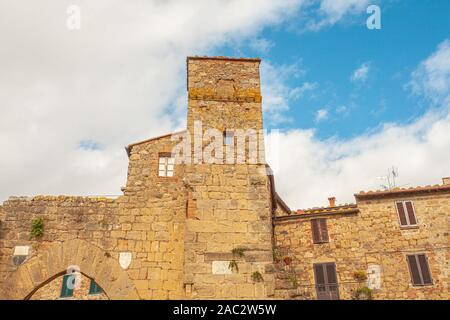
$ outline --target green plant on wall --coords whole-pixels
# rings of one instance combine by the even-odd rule
[[[252,280],[252,281],[256,282],[260,282],[264,281],[263,277],[260,272],[256,271],[254,272],[253,272],[251,276]]]
[[[230,261],[229,265],[229,269],[231,269],[233,271],[239,272],[239,268],[237,263],[236,260],[231,260],[233,261]]]
[[[297,278],[295,274],[290,274],[289,277],[289,279],[293,288],[296,289],[298,288],[299,284]]]
[[[39,218],[32,220],[32,222],[30,234],[30,239],[37,238],[41,237],[43,235],[44,229],[43,231],[44,227],[43,219],[42,218]]]
[[[366,279],[367,281],[367,276],[366,272],[362,271],[355,271],[353,275],[356,281],[361,282],[365,281]]]
[[[244,256],[245,254],[245,250],[247,249],[241,248],[235,248],[231,250],[232,255],[236,258],[240,258]],[[239,272],[239,268],[236,260],[234,259],[229,263],[229,267],[232,271]]]
[[[274,246],[272,251],[273,253],[273,259],[275,263],[277,263],[281,261],[282,256],[280,251],[278,247]]]
[[[352,298],[354,300],[373,300],[373,290],[367,287],[368,286],[363,286],[354,291]]]
[[[235,248],[233,249],[232,249],[231,253],[232,253],[234,257],[243,257],[245,254],[245,249],[243,248]]]

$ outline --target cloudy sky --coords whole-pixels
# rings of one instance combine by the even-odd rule
[[[127,157],[123,147],[127,144],[185,127],[186,110],[185,59],[187,55],[219,55],[261,57],[265,124],[269,131],[267,141],[278,141],[269,161],[276,170],[277,189],[292,209],[324,205],[328,196],[335,195],[339,203],[354,202],[353,193],[363,190],[380,189],[388,169],[393,166],[399,168],[398,186],[410,186],[439,183],[441,178],[450,174],[450,3],[445,1],[405,0],[234,0],[147,1],[89,0],[0,0],[0,180],[0,202],[11,195],[59,194],[94,195],[118,195],[126,179]],[[377,4],[381,9],[381,30],[369,30],[366,26],[368,4]],[[81,29],[71,30],[67,25],[70,15],[67,11],[73,5],[80,9]]]

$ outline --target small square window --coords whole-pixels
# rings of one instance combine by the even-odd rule
[[[174,173],[174,166],[175,160],[170,153],[164,153],[159,155],[158,175],[161,177],[173,177]]]

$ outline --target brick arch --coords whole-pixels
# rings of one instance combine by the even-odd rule
[[[85,241],[76,239],[67,241],[63,243],[56,243],[51,245],[45,250],[32,257],[23,264],[6,279],[0,296],[4,299],[11,299],[18,300],[30,298],[37,290],[45,285],[58,276],[63,274],[68,267],[72,265],[80,266],[80,272],[92,279],[94,279],[105,292],[109,298],[113,300],[124,299],[139,299],[134,285],[127,273],[120,267],[119,262],[115,259],[111,258],[107,252],[96,246]]]

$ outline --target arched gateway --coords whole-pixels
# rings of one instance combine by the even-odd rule
[[[65,242],[52,244],[45,250],[40,249],[38,254],[32,257],[24,263],[15,271],[11,273],[5,281],[3,288],[0,288],[0,296],[3,299],[30,299],[38,290],[65,273],[68,268],[76,266],[81,274],[86,277],[92,279],[102,288],[105,295],[110,299],[139,299],[136,290],[126,271],[121,268],[118,261],[114,259],[105,251],[94,245],[82,240],[70,240]]]

